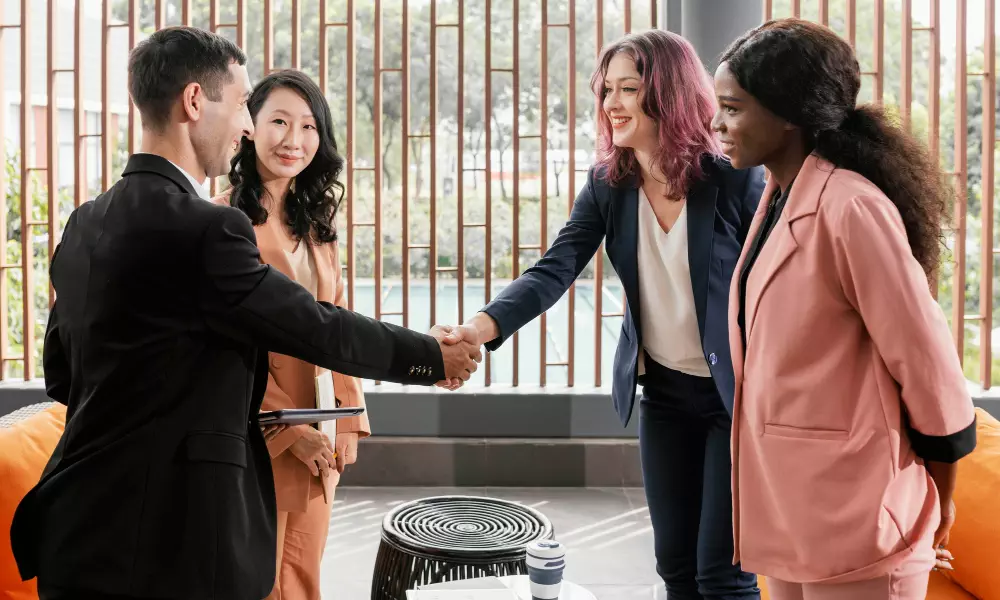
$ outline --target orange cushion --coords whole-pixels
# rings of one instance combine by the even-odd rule
[[[976,598],[967,592],[940,572],[931,572],[929,580],[928,591],[926,596],[926,600],[976,600]]]
[[[36,581],[22,582],[11,550],[9,533],[15,509],[23,497],[39,480],[42,472],[63,431],[66,408],[62,405],[55,405],[29,417],[13,426],[0,429],[0,520],[0,598],[7,600],[37,600]]]
[[[954,498],[956,506],[956,522],[951,532],[949,548],[955,557],[953,572],[947,576],[980,600],[1000,600],[1000,572],[998,558],[1000,554],[1000,513],[997,508],[1000,495],[1000,422],[981,409],[977,408],[977,447],[973,453],[959,461],[957,483]]]
[[[762,576],[758,576],[758,586],[761,592],[761,600],[770,600],[769,592],[766,583],[766,577]]]

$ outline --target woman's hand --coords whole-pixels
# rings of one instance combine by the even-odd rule
[[[936,557],[935,570],[955,570],[950,562],[953,558],[952,554],[945,547],[949,543],[950,531],[955,521],[956,515],[956,509],[953,501],[949,501],[946,505],[942,506],[940,524],[934,535],[934,546]]]
[[[343,473],[347,465],[354,464],[357,458],[357,452],[359,437],[357,433],[349,432],[337,434],[335,439],[336,455],[336,467],[339,473]]]
[[[288,427],[286,424],[276,424],[274,425],[269,425],[261,426],[261,430],[266,442],[269,442]]]
[[[302,436],[289,447],[289,451],[306,465],[314,476],[318,476],[321,472],[325,475],[329,475],[331,469],[336,467],[336,460],[333,446],[328,436],[324,433],[312,427],[305,427]]]
[[[499,328],[493,318],[485,313],[480,312],[466,323],[457,327],[442,325],[437,325],[431,329],[432,334],[436,331],[445,334],[442,341],[447,345],[452,345],[462,341],[478,347],[500,336]],[[464,383],[461,379],[453,378],[440,381],[434,385],[453,391],[462,387]]]

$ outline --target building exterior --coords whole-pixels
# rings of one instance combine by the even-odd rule
[[[27,70],[22,72],[21,40],[19,28],[3,30],[0,36],[0,117],[3,121],[5,159],[11,160],[11,152],[17,152],[20,146],[21,74],[26,72],[29,79],[28,119],[29,167],[45,167],[48,139],[46,109],[50,100],[47,94],[47,2],[29,2],[29,51],[26,62]],[[101,133],[102,2],[82,2],[83,24],[80,83],[84,115],[81,134]],[[57,123],[58,155],[57,173],[59,187],[72,187],[74,182],[74,73],[57,73],[54,101],[58,111]],[[109,32],[108,74],[110,98],[109,106],[112,140],[117,141],[127,121],[128,109],[127,78],[128,30],[113,27]],[[55,69],[73,69],[75,55],[74,24],[76,4],[73,0],[53,0],[57,5],[55,27],[57,55]],[[99,137],[86,137],[83,142],[81,171],[90,190],[99,186],[101,171]],[[21,21],[20,0],[0,0],[0,24],[15,24]]]

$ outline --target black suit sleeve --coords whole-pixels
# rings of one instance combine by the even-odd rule
[[[252,226],[243,213],[227,208],[216,217],[205,232],[202,251],[204,278],[201,301],[210,328],[234,339],[297,358],[346,375],[401,383],[430,385],[445,378],[443,359],[437,342],[430,336],[371,319],[328,303],[315,301],[309,292],[274,269],[260,263]]]
[[[500,337],[485,343],[487,350],[494,351],[511,335],[526,324],[547,310],[565,293],[594,256],[605,236],[606,230],[606,218],[596,200],[594,180],[595,174],[592,168],[586,184],[577,197],[569,218],[550,247],[535,265],[526,270],[481,311],[494,319],[500,332]]]
[[[71,371],[69,359],[59,333],[57,303],[50,310],[44,341],[43,352],[43,364],[46,394],[51,399],[62,404],[66,405],[68,401],[71,379]]]

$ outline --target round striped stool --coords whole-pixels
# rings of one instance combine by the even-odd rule
[[[406,600],[406,591],[420,585],[491,576],[500,577],[527,573],[525,561],[525,545],[537,539],[552,539],[554,531],[550,522],[540,511],[511,502],[494,498],[463,496],[439,496],[415,500],[395,507],[383,519],[380,545],[374,569],[371,596],[372,600]]]

